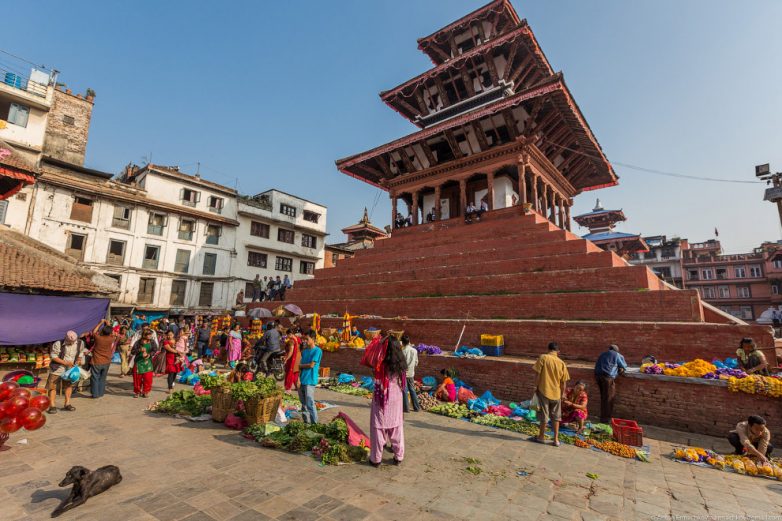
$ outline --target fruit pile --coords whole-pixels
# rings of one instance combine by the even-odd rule
[[[17,431],[21,428],[31,431],[41,428],[46,422],[46,417],[43,413],[50,407],[50,401],[44,394],[33,396],[30,390],[19,386],[16,382],[9,381],[0,384],[0,434],[10,434]]]
[[[438,400],[431,395],[427,393],[422,393],[418,395],[419,406],[424,410],[427,411],[436,406],[440,403]]]
[[[732,392],[744,392],[750,394],[759,394],[771,397],[782,397],[782,380],[777,378],[758,375],[751,375],[744,378],[730,377],[728,380],[728,389]]]
[[[719,470],[725,470],[730,469],[737,473],[755,476],[763,476],[777,479],[782,481],[782,467],[776,461],[764,463],[757,462],[745,456],[733,455],[722,456],[712,451],[697,447],[681,447],[675,449],[673,455],[675,459],[690,462],[703,462]]]
[[[635,449],[627,445],[613,441],[598,441],[587,437],[586,443],[608,453],[625,458],[633,459],[638,456],[638,451]]]
[[[347,347],[352,348],[360,349],[365,347],[365,343],[363,339],[359,337],[355,336],[356,337],[352,337],[350,341],[346,344]]]

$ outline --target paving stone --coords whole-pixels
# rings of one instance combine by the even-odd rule
[[[181,519],[183,521],[217,521],[217,519],[211,516],[204,512],[197,512]]]
[[[273,519],[266,515],[256,510],[248,510],[230,519],[229,521],[266,521]]]
[[[322,515],[324,515],[344,505],[344,504],[341,500],[325,495],[321,495],[303,504],[304,507],[314,511]]]
[[[282,514],[276,518],[280,521],[314,521],[321,517],[319,513],[304,507],[299,507]]]
[[[336,521],[360,521],[366,519],[370,514],[369,512],[360,508],[350,505],[344,505],[329,513],[329,517]]]
[[[197,512],[195,508],[183,502],[177,502],[165,508],[152,512],[153,516],[160,521],[177,521]]]

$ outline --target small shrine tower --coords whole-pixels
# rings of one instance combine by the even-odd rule
[[[605,250],[611,250],[622,256],[626,256],[636,252],[644,252],[649,251],[649,247],[640,235],[615,231],[616,224],[627,220],[622,209],[614,210],[605,210],[598,198],[596,204],[591,212],[572,217],[578,224],[589,229],[590,233],[582,237],[596,244]]]

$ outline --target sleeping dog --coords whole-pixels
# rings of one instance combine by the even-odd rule
[[[81,505],[86,502],[88,498],[101,493],[107,490],[111,487],[121,482],[122,478],[118,467],[111,465],[100,468],[92,472],[88,469],[80,466],[74,466],[67,472],[65,477],[59,484],[60,487],[64,487],[73,483],[73,487],[69,496],[52,512],[51,517],[56,517],[66,511]]]

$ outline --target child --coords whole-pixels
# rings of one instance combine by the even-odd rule
[[[588,414],[587,408],[588,398],[586,391],[586,384],[581,381],[577,381],[575,385],[572,389],[567,390],[566,394],[562,402],[562,423],[573,423],[577,424],[577,433],[581,433],[584,428],[584,424]]]
[[[134,356],[133,375],[133,381],[134,399],[140,396],[144,398],[151,392],[153,377],[152,350],[151,331],[148,331],[136,345],[132,354]]]

